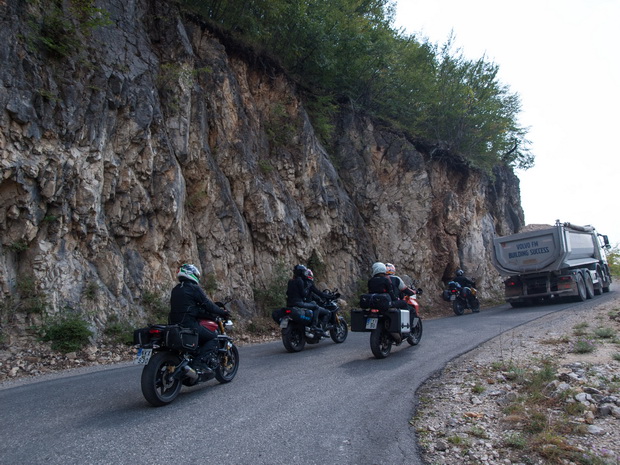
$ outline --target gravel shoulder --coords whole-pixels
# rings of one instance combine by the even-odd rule
[[[560,311],[509,331],[450,362],[440,374],[426,382],[418,391],[419,404],[411,425],[415,428],[424,462],[429,465],[495,464],[575,464],[620,465],[620,295],[592,308]]]

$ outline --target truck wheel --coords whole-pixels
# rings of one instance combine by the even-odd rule
[[[591,300],[594,296],[594,287],[591,275],[587,270],[584,274],[585,284],[586,294],[586,298]]]
[[[606,269],[604,275],[602,287],[602,292],[606,293],[610,291],[611,277],[609,273],[608,269]]]
[[[577,302],[582,302],[586,300],[587,299],[586,292],[586,288],[583,277],[579,272],[576,276],[577,292],[579,293],[573,298]]]

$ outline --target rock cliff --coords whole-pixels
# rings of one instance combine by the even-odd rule
[[[68,307],[85,311],[99,324],[113,314],[140,317],[146,294],[164,296],[175,282],[175,271],[182,262],[195,262],[204,270],[212,296],[234,295],[234,308],[247,317],[254,313],[254,291],[268,287],[278,273],[310,260],[319,270],[319,281],[340,288],[345,298],[354,294],[360,279],[367,279],[370,264],[378,259],[395,263],[399,274],[414,277],[426,292],[425,306],[436,300],[446,278],[460,265],[477,280],[485,298],[501,283],[489,260],[493,235],[513,233],[524,223],[517,179],[509,168],[496,168],[493,178],[465,167],[453,156],[345,107],[340,109],[329,149],[319,141],[295,84],[273,63],[241,48],[195,19],[182,16],[169,2],[150,0],[103,0],[96,4],[110,16],[104,24],[90,27],[74,16],[58,26],[43,15],[43,1],[0,0],[0,227],[0,289],[7,302],[28,292],[44,296],[48,314]]]

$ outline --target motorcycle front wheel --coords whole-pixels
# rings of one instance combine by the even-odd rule
[[[181,361],[178,356],[169,352],[162,351],[154,354],[147,365],[143,368],[141,379],[141,386],[142,392],[146,400],[151,404],[155,406],[163,406],[169,404],[176,398],[180,391],[182,385],[181,380],[172,376],[176,367]]]
[[[285,348],[288,352],[298,352],[302,350],[305,346],[306,342],[305,335],[305,331],[303,327],[299,327],[292,325],[289,321],[289,326],[281,330],[282,341]]]
[[[371,331],[370,338],[370,342],[371,350],[374,356],[378,359],[384,359],[390,354],[392,346],[392,340],[388,332],[382,328],[378,328]]]
[[[221,353],[218,358],[219,364],[215,371],[215,377],[219,383],[227,383],[233,380],[238,370],[239,364],[239,355],[237,347],[233,344],[225,353]]]
[[[422,320],[420,318],[416,318],[416,323],[414,327],[412,329],[410,336],[408,336],[407,341],[411,346],[417,345],[420,341],[422,336],[423,330]]]
[[[461,302],[459,298],[458,298],[452,302],[452,305],[454,313],[458,316],[463,315],[465,308],[464,304]]]
[[[348,328],[345,318],[339,317],[337,321],[337,325],[330,330],[330,335],[332,339],[335,343],[341,343],[345,341],[347,337],[348,333]]]

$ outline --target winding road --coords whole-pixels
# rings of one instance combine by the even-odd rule
[[[286,353],[280,341],[240,348],[241,367],[233,382],[221,385],[214,381],[191,388],[184,388],[173,404],[162,408],[151,407],[143,398],[140,389],[140,367],[127,364],[48,376],[23,383],[0,385],[0,464],[59,465],[80,464],[140,464],[150,465],[188,463],[233,465],[349,464],[354,465],[421,465],[416,445],[415,428],[409,423],[414,415],[417,388],[428,378],[443,368],[449,360],[506,331],[553,313],[552,317],[561,317],[561,312],[587,312],[589,307],[613,298],[613,292],[582,303],[566,303],[518,309],[503,305],[472,314],[424,321],[424,333],[419,346],[399,345],[385,360],[377,360],[371,354],[368,333],[351,333],[342,345],[328,339],[294,354]]]

